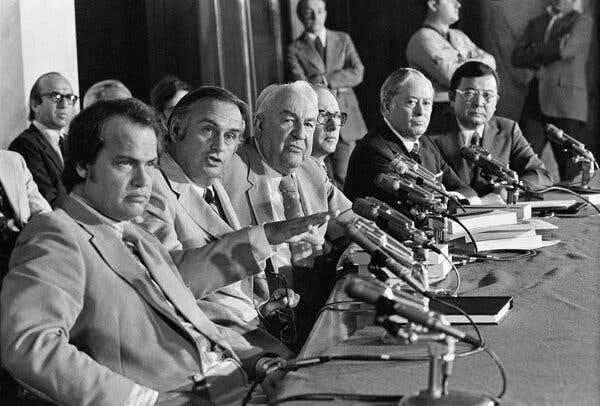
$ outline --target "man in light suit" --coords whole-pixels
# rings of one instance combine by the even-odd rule
[[[481,171],[463,158],[460,151],[464,146],[477,145],[484,147],[495,157],[508,164],[511,169],[517,172],[525,187],[534,190],[552,186],[552,176],[524,137],[517,123],[511,120],[494,115],[499,95],[499,79],[494,69],[480,62],[471,61],[466,63],[456,70],[451,81],[450,100],[454,113],[451,123],[454,129],[444,134],[432,136],[443,156],[463,181],[468,182],[485,203],[496,203],[505,200],[505,188],[494,189],[481,175]]]
[[[367,131],[353,87],[359,86],[363,79],[364,67],[349,35],[345,33],[326,29],[325,24],[327,13],[325,0],[300,0],[297,5],[297,14],[306,29],[303,34],[287,47],[286,67],[289,80],[305,80],[315,84],[322,84],[330,88],[338,100],[340,108],[348,114],[347,123],[340,135],[340,140],[334,153],[331,157],[334,169],[333,177],[338,187],[342,188],[345,180],[349,158],[356,141],[364,136]]]
[[[53,208],[58,207],[66,195],[66,190],[62,182],[61,176],[64,168],[63,157],[63,142],[65,135],[65,131],[74,112],[74,104],[78,101],[78,96],[74,95],[70,83],[61,75],[55,72],[51,72],[43,75],[35,82],[31,90],[29,103],[30,109],[29,118],[31,125],[12,141],[9,147],[10,150],[20,153],[24,158],[31,173],[41,193]]]
[[[400,68],[390,74],[383,84],[380,91],[380,107],[382,119],[378,126],[367,134],[357,145],[351,157],[346,184],[344,190],[347,197],[353,200],[357,198],[372,196],[395,206],[402,207],[398,202],[398,195],[383,190],[376,185],[376,177],[381,173],[390,173],[389,165],[398,154],[402,154],[418,162],[433,173],[442,173],[442,182],[446,188],[461,197],[471,199],[477,195],[452,169],[441,157],[437,148],[425,134],[428,127],[433,101],[433,85],[421,72],[411,68]]]
[[[260,272],[247,248],[250,244],[247,229],[234,233],[235,242],[225,245],[218,242],[205,248],[167,252],[156,238],[129,221],[143,213],[151,192],[153,174],[157,164],[157,132],[160,127],[152,109],[136,99],[99,102],[78,114],[71,125],[64,180],[71,192],[60,209],[34,217],[18,239],[1,293],[1,354],[4,365],[11,374],[33,392],[56,403],[68,405],[85,405],[224,404],[239,403],[246,386],[246,373],[259,379],[265,374],[272,360],[233,331],[213,324],[196,304],[196,299],[247,276]]]
[[[166,151],[159,157],[160,175],[154,177],[153,188],[149,204],[146,208],[142,225],[157,236],[168,250],[200,247],[217,240],[227,241],[229,233],[242,228],[227,194],[218,178],[240,144],[246,137],[246,129],[249,121],[247,105],[227,90],[215,87],[202,87],[186,95],[177,105],[171,115]],[[291,291],[277,290],[270,295],[264,273],[254,278],[249,278],[228,286],[198,301],[200,307],[214,322],[234,328],[245,336],[251,343],[282,355],[290,355],[281,343],[265,331],[260,319],[274,314],[277,309],[287,305],[295,307],[299,298]],[[271,222],[262,227],[254,227],[250,229],[253,254],[263,268],[273,253],[270,245],[278,245],[296,237],[294,230],[300,220],[288,220],[280,224]],[[312,238],[313,234],[306,234],[304,238]]]
[[[51,207],[40,193],[24,160],[20,155],[12,151],[0,150],[0,279],[4,276],[8,269],[8,260],[17,235],[23,228],[31,216],[41,213],[51,211]]]
[[[520,124],[527,138],[536,153],[540,153],[546,143],[544,131],[546,124],[550,123],[562,129],[569,135],[582,141],[584,129],[588,114],[588,95],[585,70],[592,38],[593,22],[591,16],[581,13],[581,2],[577,0],[551,0],[547,12],[530,21],[512,53],[512,63],[514,67],[532,69],[535,73],[529,84],[529,90],[521,117]],[[572,162],[570,154],[565,152],[562,146],[551,143],[558,165],[561,181],[568,184],[579,173],[579,166]]]
[[[317,162],[310,158],[313,133],[317,122],[318,110],[317,95],[307,82],[300,81],[284,85],[270,85],[258,96],[253,138],[239,148],[224,172],[223,183],[242,226],[259,224],[287,218],[288,207],[299,202],[304,215],[326,211],[348,211],[352,204],[329,180]],[[299,293],[301,298],[298,310],[299,320],[299,331],[300,337],[310,329],[311,317],[326,298],[330,281],[322,279],[327,275],[315,268],[315,258],[322,259],[321,250],[313,246],[301,250],[290,244],[279,244],[277,248],[277,259],[274,265],[277,271],[286,278],[287,284]],[[335,223],[329,221],[328,226],[321,226],[317,232],[331,242],[342,242],[343,230]],[[293,204],[284,195],[286,182],[291,182],[296,200]]]

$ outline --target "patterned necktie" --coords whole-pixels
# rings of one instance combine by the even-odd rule
[[[223,219],[226,221],[226,220],[221,212],[220,205],[218,201],[217,197],[212,188],[208,187],[210,188],[206,188],[204,198],[205,200],[213,210],[217,214]]]
[[[421,160],[419,152],[420,148],[418,143],[415,142],[409,154],[411,159],[420,164],[422,163]]]
[[[284,214],[287,219],[302,217],[305,215],[300,201],[300,197],[294,180],[290,174],[286,176],[282,177],[279,187],[282,195],[284,208]],[[312,267],[313,263],[313,254],[312,245],[308,243],[300,241],[298,242],[289,243],[290,248],[292,255],[292,264],[295,266]]]
[[[322,42],[319,36],[316,36],[314,44],[315,48],[323,61],[325,64],[326,60],[325,47],[324,47]]]

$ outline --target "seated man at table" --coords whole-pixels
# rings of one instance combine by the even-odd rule
[[[299,81],[283,85],[272,85],[263,90],[257,99],[257,110],[254,122],[254,136],[245,144],[241,146],[225,170],[223,182],[242,226],[253,225],[325,211],[345,211],[350,209],[351,203],[329,180],[326,174],[310,156],[318,112],[318,102],[316,93],[307,82]],[[277,259],[273,265],[276,271],[286,278],[278,277],[277,281],[297,291],[301,298],[297,310],[298,346],[310,329],[314,315],[326,299],[333,276],[322,271],[315,260],[321,265],[327,249],[296,242],[277,245]],[[330,221],[327,226],[319,227],[319,234],[334,242],[343,236],[342,228]]]
[[[143,227],[155,234],[169,251],[203,246],[217,240],[227,241],[232,231],[241,229],[241,225],[224,188],[219,178],[241,142],[245,140],[249,116],[246,104],[227,90],[216,87],[201,87],[184,96],[173,109],[169,123],[166,150],[159,157],[160,172],[154,179],[150,201],[144,213]],[[203,298],[198,303],[211,320],[221,325],[231,326],[241,333],[254,345],[266,348],[283,356],[290,355],[282,343],[264,331],[264,327],[259,318],[276,315],[277,309],[288,305],[294,308],[299,298],[293,291],[280,289],[269,294],[264,272],[255,277],[244,279]],[[297,218],[279,223],[271,223],[250,228],[249,233],[253,254],[262,269],[274,251],[271,247],[295,238],[294,229]],[[305,238],[314,236],[308,233]]]
[[[499,80],[496,72],[490,67],[480,62],[471,61],[466,63],[456,70],[452,77],[449,96],[454,115],[451,119],[455,129],[442,135],[431,136],[445,158],[464,182],[468,183],[486,201],[494,202],[504,201],[505,188],[494,189],[487,180],[482,177],[479,169],[462,157],[460,151],[464,146],[475,145],[482,146],[495,157],[508,164],[511,169],[517,172],[525,187],[532,189],[540,189],[553,185],[552,176],[524,137],[517,123],[512,120],[494,115],[499,95]]]
[[[362,197],[372,196],[391,204],[398,200],[396,196],[377,187],[375,181],[378,174],[390,172],[389,165],[396,155],[403,154],[416,161],[434,173],[442,173],[442,182],[448,190],[453,191],[460,197],[469,198],[476,197],[475,192],[459,178],[449,165],[442,159],[437,148],[424,134],[427,129],[432,108],[433,87],[430,81],[420,72],[411,68],[400,68],[388,76],[380,89],[380,106],[382,121],[360,141],[351,156],[344,192],[351,200]]]
[[[246,372],[253,376],[272,361],[234,331],[214,325],[196,304],[196,298],[260,271],[259,267],[253,265],[248,230],[240,230],[233,235],[237,243],[213,244],[209,247],[168,253],[152,235],[129,221],[142,214],[151,193],[153,173],[157,164],[157,132],[160,127],[152,109],[136,99],[99,102],[81,112],[71,123],[64,178],[69,194],[60,210],[35,216],[19,236],[1,292],[1,353],[3,364],[11,374],[33,392],[58,404],[71,405],[151,405],[163,401],[167,404],[207,404],[209,399],[216,404],[238,403],[246,389]],[[178,270],[187,277],[184,282]]]

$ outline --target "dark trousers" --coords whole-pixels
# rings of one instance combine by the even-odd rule
[[[519,124],[525,137],[530,143],[534,151],[539,155],[544,147],[547,141],[545,134],[545,126],[550,123],[561,129],[570,136],[578,140],[582,140],[585,127],[585,123],[580,121],[566,118],[549,117],[542,113],[539,101],[539,80],[533,79],[529,85],[529,91],[525,103]],[[580,173],[580,164],[576,164],[572,162],[572,156],[571,152],[565,150],[558,144],[551,142],[551,146],[556,159],[562,184],[563,183],[569,183]]]

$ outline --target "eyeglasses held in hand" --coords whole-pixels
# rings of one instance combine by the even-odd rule
[[[476,89],[460,90],[456,89],[455,92],[461,95],[468,101],[472,101],[476,97],[482,96],[486,103],[490,103],[495,99],[499,97],[494,91],[486,90],[474,90]]]
[[[330,113],[324,110],[319,110],[319,113],[317,117],[317,124],[324,125],[330,120],[334,120],[333,121],[336,126],[342,126],[346,123],[347,117],[347,113],[343,112],[339,113]]]
[[[73,105],[77,102],[78,98],[78,96],[73,94],[64,94],[57,92],[51,92],[43,93],[39,96],[44,97],[48,97],[51,101],[52,102],[57,104],[64,100],[68,103],[68,104]]]

